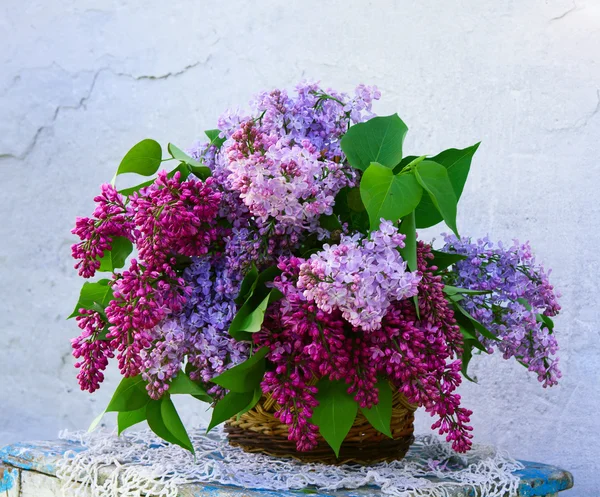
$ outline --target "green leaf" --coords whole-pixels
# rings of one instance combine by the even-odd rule
[[[554,328],[554,323],[552,319],[550,317],[543,314],[536,314],[536,321],[543,323],[543,325],[547,327],[551,335],[552,332],[553,334]]]
[[[490,290],[486,291],[482,290],[475,290],[464,288],[457,287],[449,285],[445,285],[443,289],[444,293],[451,296],[456,294],[471,295],[478,295],[489,294],[493,292]]]
[[[225,371],[221,374],[211,380],[213,382],[231,391],[241,393],[255,390],[260,384],[263,378],[265,370],[265,357],[269,351],[268,347],[262,347],[245,361]]]
[[[134,411],[119,412],[117,416],[118,433],[120,436],[123,431],[132,426],[146,420],[146,406]]]
[[[474,145],[461,150],[459,149],[449,149],[442,152],[435,156],[431,160],[440,164],[447,169],[449,178],[455,192],[457,200],[461,197],[470,169],[472,159],[480,144],[480,142]]]
[[[127,377],[122,380],[118,386],[105,412],[115,412],[132,411],[137,410],[145,406],[149,402],[149,397],[142,377],[138,375],[135,377]]]
[[[106,272],[114,272],[114,270],[123,267],[127,258],[134,248],[130,240],[125,237],[115,237],[112,241],[111,246],[111,250],[105,251],[103,255],[100,259],[101,264],[99,270]]]
[[[368,214],[362,201],[360,195],[360,191],[359,187],[355,187],[351,188],[345,187],[336,195],[333,211],[340,219],[343,222],[348,224],[351,231],[359,231],[363,233],[367,233],[369,229],[369,221]]]
[[[384,379],[380,379],[376,385],[379,392],[379,402],[370,409],[360,408],[363,414],[374,428],[380,432],[393,439],[391,429],[392,401],[393,393],[388,381]]]
[[[135,173],[144,176],[152,176],[158,169],[162,160],[162,150],[160,144],[154,140],[150,139],[145,139],[135,145],[130,149],[122,160],[114,177],[126,173]]]
[[[207,434],[216,426],[226,421],[245,409],[247,407],[254,397],[254,391],[240,393],[236,392],[230,392],[217,402],[213,409],[212,418],[207,430]]]
[[[465,342],[470,340],[471,346],[476,348],[483,352],[487,353],[487,350],[479,340],[476,332],[472,322],[468,320],[458,319],[457,322],[458,325]]]
[[[205,133],[208,138],[209,138],[210,142],[210,144],[215,146],[218,148],[220,148],[226,140],[226,139],[219,136],[220,134],[220,130],[218,129],[213,129],[209,130],[206,130]]]
[[[347,393],[347,385],[340,381],[333,381],[323,378],[317,384],[318,392],[315,399],[320,403],[313,411],[312,422],[319,427],[319,432],[332,448],[337,456],[339,456],[339,450],[342,443],[353,424],[358,410],[358,405],[352,396]]]
[[[331,232],[337,231],[338,230],[342,230],[342,226],[337,215],[333,214],[329,215],[324,214],[320,216],[319,221],[321,227]]]
[[[252,269],[247,277],[248,281],[246,284],[242,283],[242,289],[235,303],[238,303],[242,301],[241,295],[243,290],[245,300],[243,304],[236,314],[229,327],[229,334],[236,339],[249,339],[248,333],[254,333],[260,331],[266,310],[269,304],[281,298],[282,294],[276,288],[267,288],[266,283],[271,281],[282,272],[275,265],[266,269],[256,276]]]
[[[453,302],[456,309],[473,324],[474,328],[483,336],[486,338],[497,341],[500,341],[500,339],[486,328],[484,325],[470,315],[470,313],[466,310],[457,302]],[[460,317],[456,315],[457,319]]]
[[[244,303],[250,296],[256,286],[258,277],[258,270],[256,266],[253,262],[249,271],[247,272],[242,281],[238,295],[235,300],[235,303],[239,305]]]
[[[91,433],[92,432],[97,428],[106,412],[107,411],[104,411],[98,415],[92,422],[88,428],[87,433]]]
[[[194,449],[186,430],[181,421],[173,403],[168,394],[157,400],[153,400],[149,402],[146,411],[147,421],[152,431],[161,438],[166,441],[180,446],[194,453]]]
[[[439,271],[443,270],[456,263],[467,258],[465,255],[458,254],[445,252],[441,251],[433,250],[430,252],[434,255],[434,259],[429,263],[437,267]]]
[[[454,149],[449,149],[432,158],[431,160],[440,164],[447,169],[449,179],[451,183],[456,196],[457,202],[460,199],[463,189],[470,167],[472,157],[479,145],[479,143],[462,150]],[[444,219],[428,195],[424,195],[419,205],[416,210],[417,228],[425,228],[433,226],[437,224]]]
[[[263,393],[260,387],[257,387],[254,391],[253,397],[249,404],[241,411],[237,414],[237,418],[239,421],[240,416],[244,414],[249,411],[256,406],[262,397]]]
[[[470,377],[468,373],[468,366],[471,360],[472,356],[472,351],[474,342],[470,340],[464,340],[463,347],[463,351],[461,359],[461,372],[465,378],[472,382],[477,383],[477,380]]]
[[[413,161],[419,157],[417,156],[407,156],[403,158],[397,166],[395,166],[393,170],[394,174],[398,174],[399,173],[407,166]]]
[[[261,302],[256,303],[255,295],[242,306],[230,324],[229,334],[235,338],[245,336],[240,332],[255,333],[261,330],[266,310],[270,302],[272,291],[266,294],[260,301]]]
[[[195,175],[201,179],[206,179],[211,175],[211,171],[209,167],[194,159],[177,147],[170,142],[168,145],[168,150],[170,154],[174,159],[178,160],[183,163],[188,165],[187,172],[191,171]]]
[[[354,167],[365,171],[372,162],[376,162],[388,168],[393,168],[402,160],[402,148],[404,139],[408,129],[404,122],[395,114],[390,116],[373,118],[368,121],[351,126],[341,141],[341,146],[350,164]]]
[[[94,305],[98,304],[103,307],[106,307],[113,297],[112,289],[109,285],[109,279],[102,279],[96,282],[85,282],[82,287],[78,301],[73,312],[69,315],[67,319],[74,317],[79,315],[79,309],[94,309]]]
[[[405,246],[399,249],[402,257],[406,261],[409,271],[418,271],[417,258],[417,245],[415,221],[415,215],[414,211],[403,218],[399,228],[399,232],[405,235]],[[420,311],[418,299],[418,295],[414,295],[413,300],[415,307],[415,311],[418,319],[420,319]]]
[[[413,211],[411,213],[403,217],[399,228],[399,232],[405,235],[404,246],[400,251],[402,258],[406,261],[410,271],[417,271],[417,242],[416,238],[415,215]]]
[[[175,378],[172,379],[169,388],[168,393],[172,395],[183,394],[187,394],[195,396],[196,398],[203,397],[207,402],[211,402],[212,398],[208,394],[206,390],[192,380],[184,371],[180,371]]]
[[[445,168],[439,164],[429,160],[424,160],[417,165],[415,169],[415,175],[418,182],[428,193],[432,202],[440,213],[448,226],[459,237],[456,225],[457,203],[457,199]]]
[[[138,191],[154,183],[154,179],[147,181],[132,187],[119,190],[119,193],[125,196],[129,196]]]
[[[371,230],[376,230],[379,226],[381,218],[394,222],[412,212],[419,203],[422,194],[422,190],[413,174],[404,174],[394,175],[391,169],[377,163],[372,163],[364,173],[360,185],[361,197],[369,216]]]
[[[438,224],[443,221],[443,218],[439,211],[432,201],[430,195],[427,194],[422,196],[420,203],[415,210],[416,222],[416,228],[427,228]]]

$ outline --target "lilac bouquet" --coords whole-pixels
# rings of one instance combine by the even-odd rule
[[[147,138],[133,147],[123,158],[111,183],[103,185],[91,218],[78,218],[73,232],[81,240],[71,248],[80,275],[88,279],[105,272],[109,277],[85,282],[73,314],[82,333],[72,341],[80,388],[93,392],[100,387],[109,360],[115,359],[124,378],[106,410],[118,413],[119,431],[145,420],[162,439],[193,450],[170,396],[185,393],[214,406],[210,428],[252,409],[267,395],[277,403],[276,418],[288,427],[289,438],[300,452],[313,450],[322,436],[337,453],[359,410],[380,433],[390,436],[391,392],[398,392],[436,418],[433,425],[460,453],[471,448],[470,410],[462,406],[458,388],[475,350],[490,354],[497,348],[506,359],[514,358],[537,376],[545,388],[560,379],[553,321],[560,308],[546,271],[536,263],[527,244],[506,246],[459,236],[455,212],[478,144],[464,149],[450,149],[433,156],[404,156],[403,142],[408,128],[398,116],[375,117],[371,103],[381,95],[376,88],[360,85],[352,96],[302,83],[293,95],[279,89],[258,94],[248,114],[225,113],[205,140],[185,152],[169,143],[166,159],[158,142]],[[452,232],[438,251],[417,237],[416,230],[444,222]],[[114,185],[122,174],[137,174],[151,178],[134,188],[119,189]]]

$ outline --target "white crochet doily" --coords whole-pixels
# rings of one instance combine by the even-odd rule
[[[166,445],[149,431],[132,432],[120,436],[104,431],[90,433],[64,432],[60,437],[81,443],[86,449],[79,451],[68,451],[59,463],[57,475],[62,481],[65,489],[75,494],[89,492],[95,497],[137,497],[141,495],[165,497],[177,497],[179,488],[186,484],[219,483],[253,489],[281,491],[313,488],[314,492],[371,487],[363,495],[387,495],[401,497],[444,497],[455,494],[458,488],[471,488],[476,494],[497,497],[513,496],[517,494],[519,479],[513,472],[524,467],[518,461],[492,447],[477,445],[466,455],[458,455],[451,450],[449,444],[431,436],[419,436],[404,460],[367,466],[352,465],[334,466],[318,464],[306,464],[293,460],[246,453],[228,444],[222,431],[214,431],[207,435],[202,428],[189,434],[196,451],[195,456],[175,445]]]

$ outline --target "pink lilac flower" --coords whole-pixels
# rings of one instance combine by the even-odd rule
[[[420,277],[418,273],[408,271],[398,249],[404,247],[404,237],[392,223],[382,219],[379,229],[366,238],[362,234],[342,235],[340,243],[335,245],[325,244],[320,252],[313,254],[307,262],[301,265],[298,286],[309,301],[314,301],[319,309],[329,313],[334,309],[342,310],[342,315],[349,323],[366,331],[378,330],[391,302],[411,297],[417,294]]]
[[[107,367],[109,359],[115,357],[108,341],[101,339],[100,335],[104,330],[107,324],[103,318],[97,311],[80,309],[79,314],[76,319],[79,327],[83,330],[82,334],[76,338],[72,339],[73,356],[79,360],[75,363],[75,367],[80,369],[77,378],[80,384],[82,390],[86,390],[92,393],[99,388],[100,383],[104,380],[104,376],[103,372]]]
[[[221,194],[213,188],[213,178],[208,178],[206,182],[191,180],[181,182],[179,171],[172,178],[168,178],[166,171],[160,171],[154,184],[131,196],[131,207],[134,212],[134,221],[136,228],[136,237],[137,247],[140,257],[147,265],[158,266],[173,254],[195,256],[207,253],[210,245],[217,239],[218,230],[212,223],[216,218],[220,203]]]
[[[99,267],[98,256],[109,248],[113,236],[126,236],[136,243],[140,260],[133,259],[128,270],[113,275],[112,286],[114,297],[106,309],[109,331],[107,335],[109,347],[116,354],[123,376],[135,376],[145,370],[144,361],[148,361],[149,351],[158,340],[159,331],[154,329],[166,318],[181,311],[190,292],[185,280],[177,273],[177,256],[193,256],[206,254],[220,235],[229,232],[215,226],[220,204],[221,194],[215,190],[212,178],[205,182],[192,180],[181,182],[179,172],[170,179],[165,171],[161,171],[155,183],[132,195],[128,205],[111,185],[103,185],[102,194],[95,199],[98,205],[94,213],[95,220],[79,220],[75,231],[84,241],[73,247],[73,256],[81,260],[76,265],[89,276]],[[162,386],[149,383],[148,388],[153,395],[160,395]],[[88,388],[88,380],[81,379],[81,388]],[[87,340],[86,332],[78,340]]]
[[[132,226],[131,213],[122,195],[120,195],[112,185],[104,184],[102,188],[102,193],[94,198],[97,205],[92,218],[77,218],[75,228],[71,231],[78,236],[82,241],[72,246],[72,256],[78,261],[75,266],[81,276],[85,278],[93,277],[100,266],[99,258],[107,251],[111,249],[113,237],[124,236],[132,240]]]
[[[456,270],[445,275],[451,285],[477,290],[489,291],[489,294],[468,296],[461,302],[466,309],[500,339],[500,341],[481,338],[491,353],[495,347],[502,352],[505,359],[514,357],[531,371],[535,373],[544,387],[555,385],[561,376],[556,356],[558,346],[553,330],[545,325],[538,315],[555,316],[560,311],[557,295],[549,281],[549,273],[535,261],[528,243],[521,245],[516,241],[506,248],[501,242],[495,246],[487,237],[474,242],[467,238],[458,239],[454,236],[445,235],[444,251],[466,255],[466,259],[455,264]]]

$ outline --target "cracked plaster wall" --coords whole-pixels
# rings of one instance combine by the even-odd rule
[[[498,357],[475,358],[473,369],[480,383],[464,385],[464,403],[473,409],[477,441],[502,445],[518,457],[559,464],[575,472],[576,486],[570,496],[592,495],[600,484],[599,392],[600,340],[598,329],[599,252],[598,207],[600,108],[600,3],[594,0],[531,0],[328,2],[169,2],[87,0],[76,2],[3,0],[0,10],[0,215],[0,336],[0,444],[23,439],[54,437],[60,428],[85,428],[105,404],[117,378],[112,369],[102,391],[92,396],[78,391],[68,340],[77,330],[73,322],[65,322],[80,285],[69,258],[70,230],[75,216],[89,214],[99,184],[109,179],[125,150],[146,136],[187,146],[212,126],[221,110],[243,104],[259,89],[275,86],[290,87],[303,77],[319,79],[326,85],[348,90],[360,82],[379,85],[384,95],[376,110],[382,113],[399,112],[411,129],[406,142],[407,152],[432,153],[451,146],[465,146],[483,140],[461,203],[459,225],[464,233],[501,239],[530,239],[541,260],[554,269],[553,279],[563,294],[564,315],[558,320],[564,378],[559,388],[545,390],[521,368]],[[198,404],[184,403],[182,410],[189,423],[205,415]],[[418,428],[425,431],[430,420],[420,414]]]

